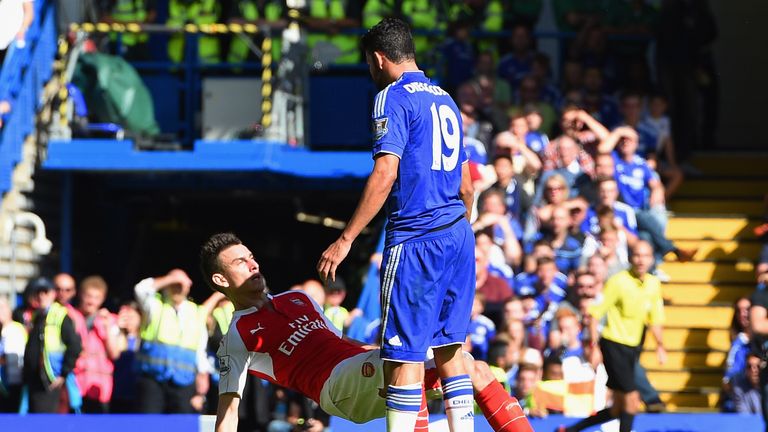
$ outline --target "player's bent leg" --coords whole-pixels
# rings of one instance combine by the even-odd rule
[[[415,429],[422,406],[424,370],[423,363],[399,362],[384,360],[384,381],[387,385],[386,400],[386,423],[388,432],[411,431]]]
[[[449,428],[452,432],[474,431],[474,402],[472,381],[465,367],[463,352],[459,343],[445,346],[433,348],[435,355],[435,363],[442,382],[443,396]]]
[[[475,400],[482,411],[489,424],[495,432],[534,432],[517,399],[509,395],[505,388],[496,380],[487,363],[480,361],[473,361],[469,369],[475,391]]]
[[[385,417],[386,412],[384,395],[379,393],[384,381],[384,367],[378,350],[372,350],[344,360],[335,367],[323,387],[320,397],[320,407],[329,414],[349,420],[356,423],[365,423],[376,418],[381,418]]]

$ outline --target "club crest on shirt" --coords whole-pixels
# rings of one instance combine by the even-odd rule
[[[228,374],[231,368],[230,369],[229,360],[230,356],[226,355],[227,356],[220,356],[219,359],[219,372],[221,376],[224,376]]]
[[[388,117],[382,117],[384,118],[375,119],[373,123],[373,127],[374,139],[377,140],[381,139],[388,131],[387,125],[388,125]]]
[[[306,303],[300,299],[298,298],[294,298],[290,299],[291,302],[298,306],[306,306]]]
[[[364,362],[361,368],[361,373],[364,377],[369,378],[375,375],[375,369],[374,365],[370,362]]]

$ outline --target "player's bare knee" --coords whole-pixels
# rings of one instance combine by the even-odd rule
[[[472,367],[472,377],[473,385],[476,391],[480,391],[496,379],[487,363],[483,361],[474,361]]]

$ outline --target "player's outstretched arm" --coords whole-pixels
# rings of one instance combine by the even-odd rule
[[[361,232],[382,208],[398,175],[399,163],[400,159],[396,155],[382,153],[377,155],[373,171],[368,180],[364,189],[362,197],[353,215],[339,239],[328,247],[323,253],[317,265],[319,276],[324,282],[328,279],[335,280],[335,273],[337,268],[347,255],[353,242]]]
[[[240,397],[235,393],[225,393],[220,395],[218,404],[215,431],[218,432],[236,432],[238,424],[238,410],[240,401]]]

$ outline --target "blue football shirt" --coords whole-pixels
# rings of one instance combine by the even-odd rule
[[[449,94],[429,81],[422,71],[405,72],[401,77],[376,95],[372,117],[374,134],[373,155],[394,154],[400,159],[399,172],[385,205],[385,211],[388,218],[385,241],[387,246],[404,242],[456,221],[467,212],[459,195],[462,173],[462,164],[467,161],[463,140],[462,124],[459,110]]]
[[[614,150],[613,154],[615,165],[615,176],[622,201],[634,209],[643,209],[647,208],[648,198],[650,191],[650,182],[657,178],[644,159],[639,156],[635,155],[630,162],[623,160]]]
[[[632,234],[637,235],[637,228],[636,215],[633,209],[628,205],[618,201],[614,203],[613,209],[615,218],[619,220],[624,228],[625,228]],[[590,207],[587,211],[585,218],[580,227],[580,230],[584,233],[589,233],[597,236],[600,232],[599,219],[596,211],[594,207]]]

